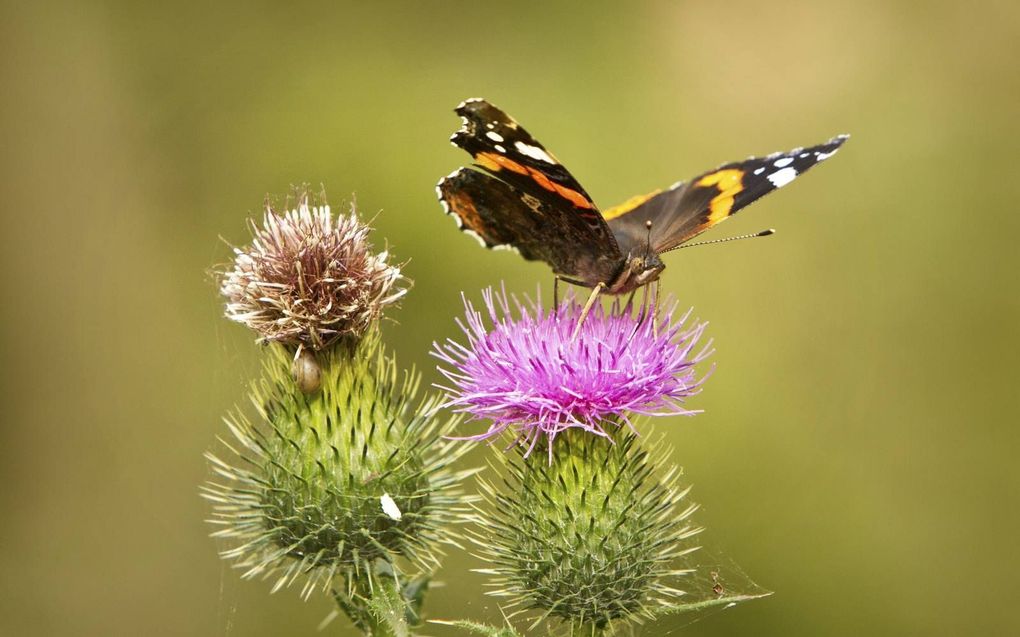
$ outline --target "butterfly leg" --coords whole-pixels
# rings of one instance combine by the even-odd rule
[[[658,313],[659,305],[660,283],[660,279],[655,279],[655,287],[653,293],[653,300],[652,298],[653,308],[652,318],[653,324],[653,337],[658,337]]]
[[[582,310],[582,312],[571,336],[571,341],[576,339],[584,322],[592,307],[601,293],[607,286],[604,282],[599,282],[594,288]]]
[[[553,309],[557,308],[559,304],[558,297],[558,288],[560,280],[558,276],[554,276],[553,297]]]

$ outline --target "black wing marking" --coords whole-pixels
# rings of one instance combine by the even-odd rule
[[[726,164],[686,182],[679,183],[667,190],[654,192],[603,212],[614,234],[623,254],[642,249],[649,241],[647,222],[651,222],[651,248],[658,253],[671,250],[726,219],[763,196],[789,183],[815,165],[834,155],[849,135],[841,135],[823,144]]]
[[[552,205],[547,201],[524,192],[487,174],[467,168],[461,168],[438,182],[437,193],[447,212],[455,216],[461,229],[476,235],[486,247],[495,248],[504,246],[516,249],[525,259],[546,261],[556,274],[567,280],[592,287],[601,282],[609,282],[619,268],[621,261],[620,253],[608,232],[601,236],[567,207]]]

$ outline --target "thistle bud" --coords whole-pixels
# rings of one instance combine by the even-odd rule
[[[454,423],[433,418],[433,401],[414,402],[419,378],[411,373],[398,380],[396,364],[381,351],[377,332],[372,332],[355,347],[335,347],[320,353],[321,387],[313,394],[306,394],[291,380],[292,355],[280,345],[269,348],[262,381],[256,383],[251,396],[257,415],[256,423],[238,411],[227,420],[237,443],[226,458],[207,453],[215,473],[226,480],[206,484],[203,494],[214,503],[213,523],[221,528],[213,534],[232,542],[221,554],[244,571],[244,577],[275,577],[274,591],[303,577],[305,597],[317,587],[328,590],[338,575],[346,580],[349,590],[378,572],[378,563],[384,563],[391,574],[398,559],[407,560],[417,571],[427,573],[438,566],[438,543],[456,543],[440,528],[460,517],[465,500],[458,486],[467,472],[452,472],[449,467],[463,452],[462,446],[442,437]]]

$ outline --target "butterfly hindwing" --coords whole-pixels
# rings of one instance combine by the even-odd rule
[[[657,191],[631,200],[603,212],[623,254],[647,245],[650,240],[653,251],[660,253],[673,249],[724,220],[763,196],[789,183],[816,164],[833,155],[848,138],[844,134],[820,145],[727,164],[663,191]],[[649,234],[648,221],[652,226]]]
[[[568,208],[534,196],[483,172],[467,168],[461,168],[438,182],[437,193],[447,212],[455,216],[461,228],[474,234],[489,248],[507,247],[516,249],[525,259],[546,261],[557,274],[570,281],[590,286],[610,279],[619,266],[620,254],[608,231],[600,234]]]

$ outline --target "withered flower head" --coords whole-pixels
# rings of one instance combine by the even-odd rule
[[[234,248],[235,258],[232,269],[220,273],[221,293],[227,298],[226,317],[256,330],[260,341],[273,341],[321,350],[343,337],[359,338],[381,315],[384,308],[400,299],[406,292],[407,279],[401,275],[400,268],[387,263],[388,251],[374,253],[367,239],[370,228],[359,220],[353,202],[349,214],[333,217],[329,205],[310,206],[307,192],[298,196],[297,207],[281,213],[276,211],[267,203],[261,228],[252,222],[253,242],[244,248]]]

